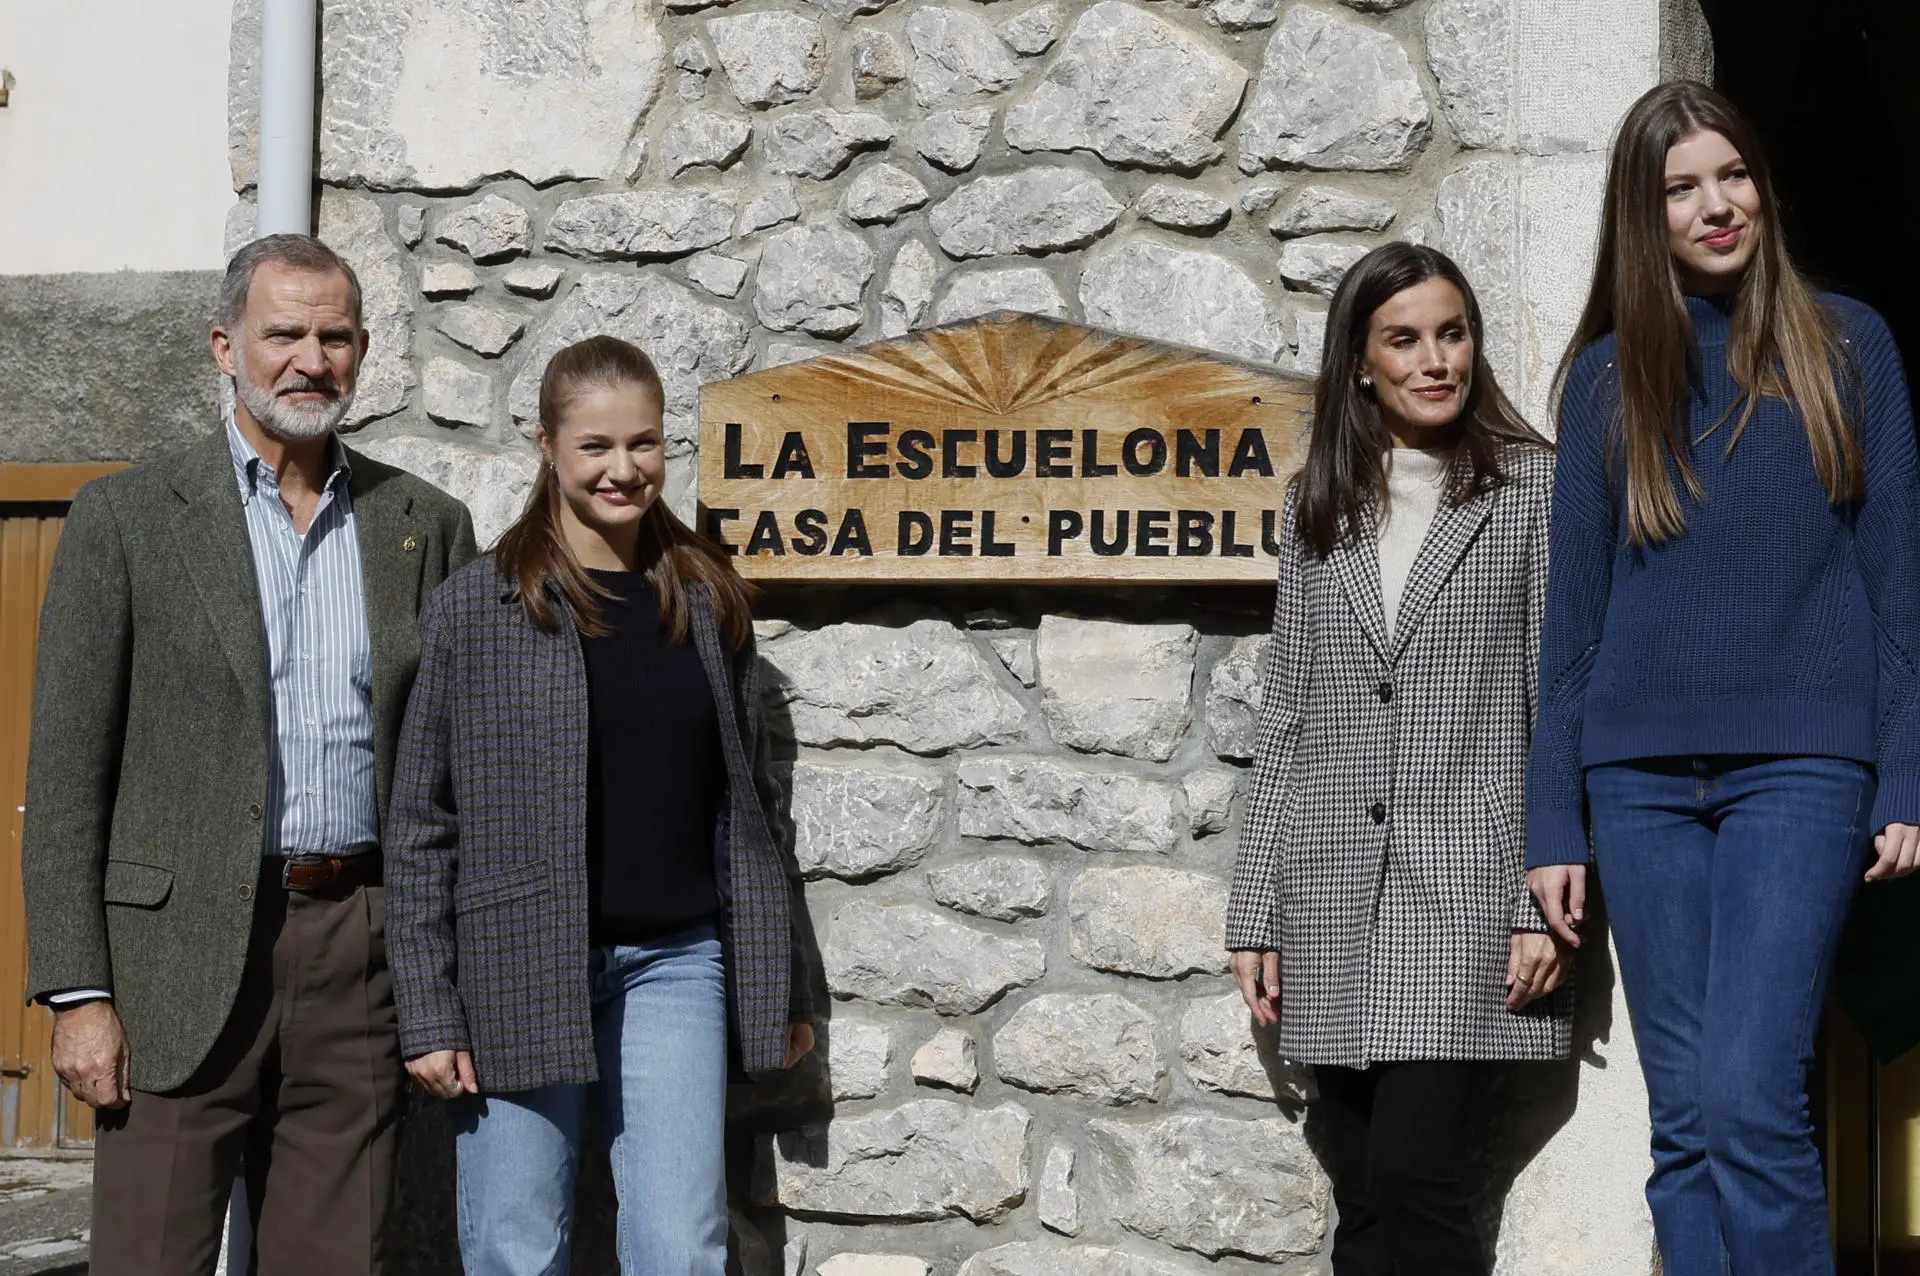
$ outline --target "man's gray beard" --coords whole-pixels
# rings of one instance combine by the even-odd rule
[[[232,379],[236,396],[252,418],[270,436],[282,442],[295,443],[314,439],[332,432],[344,418],[353,400],[353,393],[342,394],[330,403],[309,408],[282,401],[272,390],[253,383],[241,368]]]

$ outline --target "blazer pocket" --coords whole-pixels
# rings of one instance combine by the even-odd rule
[[[542,862],[507,871],[487,874],[455,885],[455,913],[461,915],[550,893],[551,882],[546,863]]]
[[[110,858],[106,861],[103,885],[103,898],[106,903],[153,909],[161,906],[170,894],[174,876],[172,870],[121,859]]]

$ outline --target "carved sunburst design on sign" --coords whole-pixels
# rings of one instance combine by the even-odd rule
[[[1183,396],[1250,393],[1269,383],[1267,378],[1209,355],[1024,314],[1001,314],[982,320],[918,332],[909,337],[814,361],[812,366],[864,384],[931,402],[960,404],[997,415],[1006,415],[1057,399],[1140,381],[1139,392],[1164,391],[1169,381],[1181,382]]]

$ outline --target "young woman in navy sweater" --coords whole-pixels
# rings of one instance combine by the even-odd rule
[[[1697,84],[1673,83],[1649,92],[1629,111],[1613,149],[1595,283],[1563,371],[1539,713],[1529,771],[1529,883],[1555,928],[1572,942],[1583,916],[1590,835],[1650,1097],[1654,1169],[1646,1190],[1668,1276],[1824,1276],[1832,1272],[1821,1166],[1810,1135],[1805,1080],[1833,953],[1856,885],[1912,872],[1920,846],[1920,504],[1911,413],[1898,352],[1883,321],[1863,304],[1813,292],[1785,254],[1774,193],[1751,131],[1724,99]]]

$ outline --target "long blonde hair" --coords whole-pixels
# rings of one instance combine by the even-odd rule
[[[559,516],[563,495],[553,466],[544,460],[523,512],[493,550],[497,569],[511,585],[530,622],[544,631],[556,632],[562,623],[555,599],[564,600],[579,630],[593,637],[608,633],[598,602],[607,594],[591,580],[565,540]],[[720,630],[730,646],[738,650],[750,640],[752,587],[738,575],[727,553],[682,523],[662,499],[655,499],[641,519],[640,560],[661,607],[661,623],[672,643],[685,643],[690,633],[688,585],[702,585],[708,592]],[[561,428],[568,405],[584,391],[637,384],[664,398],[663,386],[654,364],[639,348],[612,336],[589,337],[558,352],[545,368],[539,392],[539,420],[551,438]]]
[[[1834,319],[1788,256],[1766,158],[1754,133],[1730,102],[1703,84],[1680,80],[1651,89],[1626,113],[1611,154],[1597,262],[1586,306],[1555,381],[1561,394],[1576,356],[1610,332],[1615,333],[1620,392],[1618,424],[1624,443],[1628,536],[1634,545],[1658,544],[1684,531],[1685,515],[1668,463],[1696,501],[1703,492],[1690,456],[1686,404],[1698,372],[1695,342],[1681,281],[1669,246],[1665,218],[1665,167],[1668,150],[1693,132],[1720,133],[1741,155],[1759,197],[1755,253],[1735,293],[1727,360],[1730,374],[1741,393],[1726,447],[1735,446],[1761,397],[1792,401],[1804,423],[1816,471],[1831,502],[1841,504],[1861,494],[1864,470],[1859,443],[1844,405],[1839,376],[1845,357]]]

